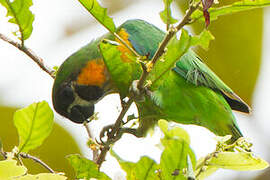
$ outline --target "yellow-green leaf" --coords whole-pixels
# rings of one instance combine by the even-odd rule
[[[160,167],[161,171],[160,173],[162,178],[160,179],[170,179],[185,180],[186,178],[186,174],[182,173],[188,168],[188,164],[187,160],[189,155],[192,165],[192,167],[195,167],[196,161],[195,155],[186,142],[182,139],[167,139],[165,138],[161,140],[163,145],[165,148],[163,152],[162,153],[160,161]]]
[[[81,179],[85,179],[96,178],[100,180],[109,180],[110,178],[104,173],[99,171],[98,166],[97,164],[96,164],[92,161],[88,159],[76,154],[71,154],[73,155],[68,155],[67,158],[70,163],[74,169],[76,173],[76,178]]]
[[[32,0],[13,0],[15,1],[7,0],[0,0],[0,4],[1,4],[7,9],[7,13],[6,16],[9,17],[10,17],[9,22],[13,23],[18,25],[20,34],[20,37],[19,37],[22,41],[27,39],[29,38],[31,34],[33,29],[32,24],[34,20],[34,16],[30,10],[29,8],[32,6]]]
[[[170,128],[167,121],[165,120],[159,120],[158,123],[158,125],[164,134],[166,138],[173,139],[178,138],[182,139],[186,141],[186,143],[190,144],[190,138],[187,132],[183,129],[177,126],[172,127]]]
[[[52,130],[53,126],[53,119],[54,117],[53,112],[46,101],[41,101],[43,102],[34,103],[27,107],[19,110],[15,112],[14,119],[14,123],[17,129],[19,136],[19,151],[22,152],[28,152],[28,151],[37,147],[41,145],[43,142],[48,136]]]
[[[172,1],[173,0],[163,0],[164,6],[164,10],[159,13],[161,18],[164,23],[170,25],[168,24],[173,24],[177,22],[177,20],[176,19],[172,17],[171,12],[171,8],[170,8]]]
[[[233,152],[222,152],[217,154],[219,155],[216,157],[211,158],[211,159],[208,164],[210,165],[208,166],[214,166],[218,168],[230,169],[243,171],[252,170],[261,170],[266,168],[270,166],[269,165],[268,162],[267,162],[262,159],[258,157],[256,157],[250,153],[241,152],[237,153]]]
[[[209,46],[210,41],[215,39],[213,35],[212,36],[211,32],[205,29],[200,33],[201,34],[197,36],[193,36],[191,39],[191,46],[195,46],[198,45],[207,50]]]
[[[24,175],[27,171],[26,167],[22,166],[18,166],[16,160],[3,160],[5,161],[0,161],[0,179],[7,179],[18,176]]]
[[[133,162],[126,161],[120,158],[115,152],[111,150],[111,155],[116,158],[121,167],[126,173],[126,179],[129,180],[137,180],[143,179],[150,180],[159,180],[158,173],[157,174],[158,168],[158,166],[155,161],[150,158],[146,156],[141,157],[139,161],[135,163]]]
[[[114,25],[113,19],[108,16],[107,13],[107,9],[102,7],[98,2],[97,0],[79,0],[80,3],[91,13],[94,18],[98,21],[106,28],[111,32],[115,32],[116,28],[115,23]]]
[[[68,178],[64,176],[59,174],[45,173],[39,173],[41,174],[33,175],[27,174],[27,175],[20,177],[17,179],[24,180],[38,180],[36,179],[41,180],[65,180]]]
[[[219,17],[218,16],[235,13],[237,12],[259,8],[270,6],[270,1],[268,0],[241,0],[243,1],[238,1],[234,3],[229,5],[216,8],[211,8],[208,10],[210,14],[210,17],[211,21],[215,20]],[[196,10],[191,16],[192,19],[195,20],[204,20],[203,12],[199,10]]]
[[[133,56],[129,54],[125,54],[129,57],[129,61],[123,61],[121,57],[122,53],[118,48],[118,44],[117,42],[109,41],[102,41],[100,44],[100,49],[105,63],[112,78],[112,79],[119,89],[122,97],[125,97],[126,95],[125,93],[129,92],[128,90],[130,86],[130,85],[134,79],[139,79],[141,73],[137,73],[142,70],[140,64],[133,60],[136,57],[131,57]]]

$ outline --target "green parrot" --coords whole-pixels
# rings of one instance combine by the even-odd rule
[[[139,113],[139,127],[136,129],[123,128],[123,131],[131,133],[138,137],[144,136],[149,128],[153,127],[159,119],[164,119],[184,124],[193,124],[205,127],[217,135],[221,136],[228,135],[232,135],[232,140],[234,141],[243,136],[237,124],[234,116],[232,110],[248,113],[250,112],[250,107],[210,70],[192,50],[188,50],[175,64],[175,66],[148,88],[148,92],[143,101],[135,102]],[[128,96],[133,82],[139,78],[142,72],[141,66],[137,63],[134,64],[128,54],[132,52],[110,34],[105,35],[91,42],[83,47],[66,59],[59,69],[54,82],[52,94],[53,104],[56,111],[63,116],[76,123],[82,123],[94,114],[94,105],[98,102],[105,96],[112,93],[119,93],[122,98]],[[127,21],[117,28],[117,32],[127,44],[131,46],[137,53],[144,57],[151,59],[156,51],[165,34],[164,32],[153,25],[145,21],[136,19]],[[122,61],[113,67],[109,66],[105,57],[100,51],[99,44],[103,39],[107,39],[119,42],[115,45],[121,54]],[[120,75],[126,73],[127,69],[130,71],[130,77],[125,81],[126,77]],[[123,68],[126,66],[132,66],[132,68]],[[114,62],[113,56],[109,61]]]

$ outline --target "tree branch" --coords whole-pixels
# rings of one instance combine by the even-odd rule
[[[2,39],[2,40],[7,42],[17,48],[23,52],[33,60],[41,69],[47,73],[53,78],[55,78],[54,73],[54,71],[52,70],[44,64],[43,59],[37,56],[32,50],[21,44],[15,41],[14,41],[11,39],[0,33],[0,39]]]
[[[55,171],[48,166],[48,165],[38,158],[34,156],[24,153],[20,153],[19,156],[26,159],[31,159],[36,162],[43,166],[45,168],[52,173],[55,173]]]
[[[194,6],[190,6],[190,7],[183,19],[175,28],[170,28],[167,35],[165,37],[162,42],[160,46],[154,55],[152,59],[147,65],[152,67],[148,71],[148,67],[143,63],[141,63],[142,68],[143,72],[141,76],[137,85],[138,90],[143,90],[143,86],[151,70],[154,66],[158,59],[162,56],[165,51],[165,49],[169,42],[176,33],[177,32],[184,26],[190,22],[190,17],[193,12],[198,8],[201,2],[199,2]],[[116,138],[116,137],[120,130],[121,129],[122,121],[126,113],[135,99],[136,98],[134,94],[132,94],[127,103],[123,106],[122,105],[122,110],[119,115],[115,123],[111,128],[110,126],[111,132],[107,131],[107,135],[108,139],[107,138],[107,143],[103,144],[103,148],[101,148],[101,152],[96,162],[99,166],[100,167],[103,162],[104,162],[106,154],[110,149],[110,144],[115,143],[120,138]],[[103,129],[101,133],[101,138],[104,134],[105,130]],[[124,42],[125,46],[130,47],[128,46]],[[135,55],[138,53],[134,53]]]
[[[126,113],[130,107],[134,100],[134,98],[132,97],[130,97],[127,103],[126,102],[124,106],[121,107],[123,108],[118,117],[115,123],[111,129],[113,130],[108,134],[108,137],[107,142],[111,142],[108,144],[104,144],[102,149],[101,147],[101,152],[96,162],[99,166],[99,168],[104,161],[105,159],[105,157],[107,153],[110,149],[110,144],[115,143],[118,139],[119,138],[115,139],[116,134],[118,134],[121,127],[122,121]],[[102,135],[102,132],[101,133]]]
[[[187,12],[182,20],[175,28],[173,27],[169,28],[167,35],[165,36],[158,49],[155,53],[151,61],[147,64],[148,66],[147,68],[143,68],[143,72],[139,80],[137,89],[142,90],[143,88],[144,82],[146,81],[147,77],[153,68],[159,58],[164,54],[165,50],[166,47],[175,34],[180,30],[187,24],[189,24],[191,15],[199,6],[201,2],[201,1],[199,2],[193,6],[191,4]]]

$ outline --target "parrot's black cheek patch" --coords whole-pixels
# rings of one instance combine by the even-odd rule
[[[77,105],[73,107],[72,106],[70,113],[69,119],[74,122],[77,123],[83,123],[84,121],[88,121],[86,120],[93,115],[94,111],[94,106],[81,106]]]
[[[69,106],[74,100],[75,99],[74,96],[72,88],[68,85],[65,85],[60,88],[59,89],[56,94],[55,98],[56,98],[55,100],[56,110],[65,111],[67,110]]]
[[[103,89],[97,86],[80,85],[75,85],[75,90],[79,97],[87,101],[95,101],[99,99],[99,98],[103,96],[104,92]]]

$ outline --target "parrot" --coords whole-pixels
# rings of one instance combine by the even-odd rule
[[[138,137],[142,137],[146,135],[147,131],[155,125],[159,119],[163,119],[182,124],[191,124],[204,127],[219,136],[232,135],[232,142],[243,136],[238,126],[232,110],[249,114],[252,109],[206,65],[193,50],[189,49],[186,53],[179,58],[171,69],[155,83],[148,88],[149,93],[146,94],[144,100],[134,102],[137,105],[139,124],[138,128],[126,128],[125,130]],[[123,98],[129,95],[132,83],[140,78],[142,71],[141,66],[136,62],[134,67],[128,70],[124,67],[129,66],[131,60],[129,56],[130,50],[123,45],[124,44],[112,35],[108,33],[92,41],[74,53],[64,61],[57,71],[52,90],[52,99],[54,108],[59,114],[76,123],[82,123],[88,120],[94,113],[94,106],[104,97],[110,94],[117,93]],[[125,22],[117,28],[116,32],[122,39],[140,55],[148,59],[152,58],[166,34],[166,33],[150,23],[139,19],[132,19]],[[112,69],[106,62],[99,46],[104,39],[111,40],[117,42],[115,45],[121,54],[121,63],[118,62]],[[125,80],[127,71],[130,72],[129,80]],[[116,70],[118,76],[111,76]],[[109,60],[114,62],[113,56]],[[117,83],[119,81],[124,83]]]

